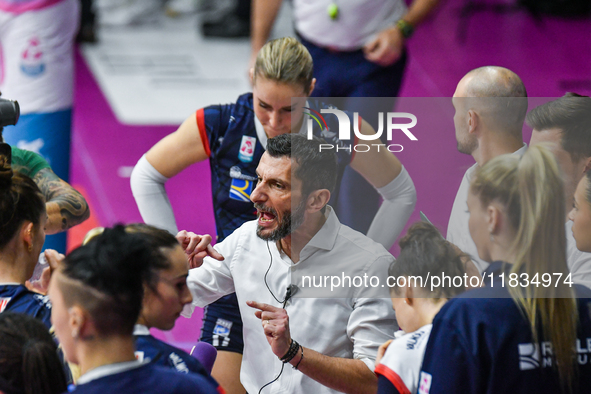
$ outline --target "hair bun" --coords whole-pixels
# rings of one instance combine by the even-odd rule
[[[404,248],[408,247],[411,243],[416,242],[423,244],[429,240],[435,238],[443,238],[443,237],[437,228],[433,224],[421,221],[420,221],[413,224],[399,242],[400,248]]]
[[[0,143],[0,188],[3,190],[7,190],[12,182],[13,171],[11,165],[11,146],[5,143]]]

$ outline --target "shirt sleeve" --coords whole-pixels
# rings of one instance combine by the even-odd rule
[[[469,255],[477,269],[481,273],[487,268],[489,264],[483,260],[479,258],[478,250],[470,234],[468,224],[469,220],[469,216],[467,204],[467,197],[469,193],[470,183],[474,170],[474,166],[467,170],[462,180],[454,201],[448,224],[446,239],[458,247],[463,252]]]
[[[387,185],[377,189],[380,194],[384,199],[372,222],[367,234],[368,237],[381,244],[388,250],[393,246],[396,240],[404,228],[407,222],[414,210],[417,198],[414,184],[407,171],[403,166],[399,175]]]
[[[469,182],[466,173],[463,177],[452,206],[452,210],[450,214],[447,231],[447,240],[457,245],[461,242],[461,231],[466,227],[467,221],[465,220],[467,216],[467,204],[466,199],[468,194]]]
[[[32,178],[41,170],[47,168],[51,168],[48,162],[40,155],[34,152],[20,149],[19,148],[11,147],[12,153],[12,163],[16,170]]]
[[[349,318],[347,328],[347,333],[353,344],[353,358],[360,359],[373,371],[375,366],[374,362],[379,346],[388,340],[394,338],[393,334],[398,328],[387,288],[378,288],[383,294],[378,293],[374,287],[367,290],[369,291],[362,290],[354,300],[353,310]],[[389,257],[383,256],[377,259],[366,271],[368,277],[376,276],[384,279],[387,268],[393,260],[392,256]]]
[[[165,177],[161,174],[149,163],[144,154],[133,169],[130,179],[131,190],[141,215],[145,223],[165,229],[175,236],[178,232],[178,230],[173,210],[164,185],[169,178]]]
[[[187,317],[191,315],[195,307],[203,307],[210,304],[223,296],[230,294],[235,292],[233,276],[231,270],[231,264],[236,254],[244,227],[240,227],[229,236],[213,247],[225,258],[221,261],[208,257],[205,258],[202,266],[190,270],[187,280],[187,284],[191,292],[193,299],[190,313],[186,307],[183,312],[183,316]]]

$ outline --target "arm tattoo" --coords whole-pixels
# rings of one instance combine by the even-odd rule
[[[56,203],[59,208],[59,220],[61,224],[61,231],[64,231],[76,225],[81,223],[89,217],[90,213],[88,205],[84,197],[67,183],[61,179],[49,168],[45,168],[38,172],[33,179],[40,189],[46,200],[46,203]]]

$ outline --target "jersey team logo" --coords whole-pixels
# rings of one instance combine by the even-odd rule
[[[226,337],[230,335],[230,331],[233,324],[233,323],[229,321],[224,319],[218,318],[216,322],[216,325],[213,331],[213,334],[221,336]]]
[[[2,313],[5,309],[8,303],[10,302],[11,298],[12,297],[0,297],[0,313]]]
[[[230,334],[233,323],[229,321],[224,319],[218,318],[216,322],[216,326],[214,328],[212,338],[213,346],[220,346],[220,339],[222,339],[221,346],[228,347],[230,340]]]
[[[22,72],[28,76],[35,77],[44,73],[46,66],[43,60],[43,52],[41,49],[40,41],[36,36],[28,40],[27,46],[21,55],[21,63],[20,67]]]
[[[538,344],[527,343],[525,344],[519,344],[518,346],[519,356],[520,370],[530,370],[535,369],[540,367],[540,349]]]
[[[142,362],[143,362],[145,357],[144,358],[145,354],[143,351],[135,351],[134,354],[137,361]]]
[[[254,154],[256,143],[256,137],[244,136],[243,135],[241,143],[238,157],[241,162],[247,163],[252,162]]]
[[[421,371],[420,373],[419,382],[419,386],[418,393],[421,394],[429,394],[432,381],[432,375],[428,373]]]
[[[250,202],[250,195],[252,191],[253,181],[240,179],[232,179],[232,185],[231,183],[230,193],[229,197],[232,199],[245,202]]]

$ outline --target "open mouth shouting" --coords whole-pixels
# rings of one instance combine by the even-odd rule
[[[279,218],[277,215],[277,211],[272,208],[263,206],[262,204],[255,204],[255,209],[256,207],[258,215],[257,228],[257,235],[264,240],[275,241],[285,237],[290,234],[291,226],[291,211],[283,212]]]
[[[276,220],[277,216],[275,209],[265,207],[260,204],[255,204],[255,208],[257,209],[258,219],[258,223],[259,227],[269,228]]]

